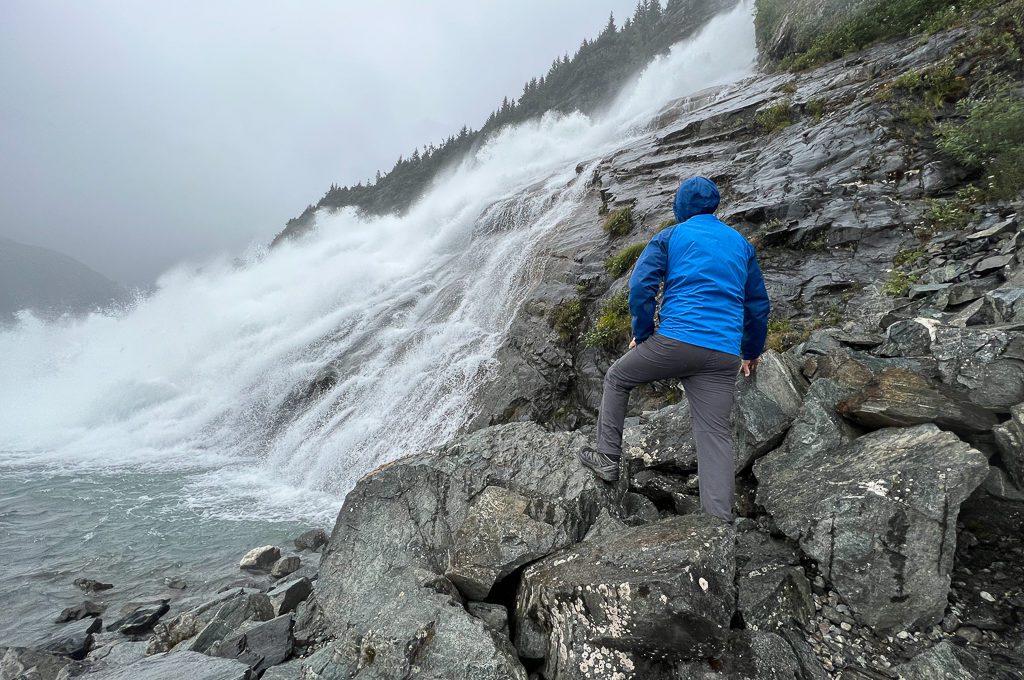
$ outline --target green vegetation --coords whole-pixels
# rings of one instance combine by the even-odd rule
[[[802,52],[788,56],[782,60],[781,66],[788,70],[805,70],[870,46],[882,40],[946,28],[967,20],[972,9],[985,4],[987,0],[881,0],[861,8],[828,30],[818,34]],[[762,1],[758,3],[759,15],[768,7],[767,17],[758,21],[759,35],[768,35],[781,20],[783,9],[777,6],[778,0]]]
[[[875,96],[875,101],[886,102],[897,98],[899,102],[894,108],[898,117],[916,127],[921,128],[929,126],[933,123],[936,115],[946,104],[956,102],[968,92],[968,83],[964,77],[957,74],[954,62],[948,59],[940,63],[927,68],[908,72],[886,84]]]
[[[770,133],[787,127],[793,124],[794,120],[792,103],[788,100],[784,100],[765,109],[757,113],[754,120],[755,124],[763,131]]]
[[[988,95],[961,101],[956,109],[964,116],[962,121],[939,124],[937,131],[939,147],[963,166],[981,175],[985,193],[994,198],[1012,198],[1024,189],[1024,100],[1012,92],[1008,83]]]
[[[782,85],[780,89],[784,94],[792,95],[796,93],[798,88],[795,80],[791,80]]]
[[[938,230],[960,230],[965,228],[974,217],[976,205],[984,200],[984,192],[977,187],[969,185],[960,188],[953,199],[945,200],[930,200],[930,207],[927,217],[927,227],[925,236]]]
[[[646,243],[635,243],[626,247],[609,257],[605,263],[606,269],[611,276],[617,279],[631,269],[647,245]]]
[[[771,318],[768,324],[768,334],[766,343],[766,347],[777,352],[783,352],[805,340],[805,334],[795,329],[791,320],[787,319],[781,319]]]
[[[673,217],[662,221],[658,226],[657,231],[661,231],[677,224],[677,220]]]
[[[631,337],[631,318],[628,301],[628,291],[624,290],[608,300],[602,308],[594,328],[584,337],[584,342],[587,347],[610,350],[623,349]]]
[[[621,237],[631,232],[633,228],[633,223],[632,206],[627,206],[608,215],[603,225],[604,231],[613,237]]]
[[[809,101],[806,105],[806,112],[813,117],[816,122],[820,122],[824,115],[827,103],[824,98],[816,98]]]
[[[893,270],[883,285],[882,292],[887,295],[894,297],[901,297],[906,295],[911,285],[917,282],[918,276],[897,270]]]
[[[924,258],[925,252],[921,246],[916,248],[903,250],[897,253],[892,262],[897,266],[912,266]]]
[[[551,321],[553,327],[558,333],[563,344],[567,344],[577,337],[585,318],[585,312],[582,300],[578,296],[559,303],[553,311]]]

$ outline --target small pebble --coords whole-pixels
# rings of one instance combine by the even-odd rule
[[[978,594],[982,599],[990,603],[995,602],[995,597],[990,594],[990,593],[986,591],[982,591]]]
[[[848,623],[843,621],[840,625],[841,629],[847,632],[849,632],[852,630],[852,626]]]

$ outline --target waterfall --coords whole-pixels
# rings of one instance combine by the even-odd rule
[[[153,292],[128,309],[49,323],[22,312],[16,326],[0,333],[0,467],[34,465],[108,472],[120,469],[182,471],[184,501],[218,514],[330,516],[359,476],[393,458],[444,442],[470,418],[474,391],[488,377],[511,320],[537,276],[534,254],[542,238],[570,215],[588,191],[578,163],[590,165],[644,133],[644,126],[669,102],[708,87],[736,81],[754,71],[755,53],[751,2],[743,2],[649,65],[601,116],[551,115],[499,131],[473,155],[438,178],[406,215],[364,218],[349,210],[317,214],[315,234],[272,250],[254,247],[241,259],[226,258],[166,272]],[[596,215],[594,237],[601,238]]]

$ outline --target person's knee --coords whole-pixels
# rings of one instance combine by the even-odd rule
[[[607,371],[604,378],[604,384],[605,388],[618,389],[623,389],[622,370],[617,361]]]

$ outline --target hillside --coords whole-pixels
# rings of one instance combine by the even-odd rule
[[[22,309],[31,309],[47,317],[69,312],[85,312],[126,298],[126,292],[122,287],[71,257],[49,249],[23,244],[0,237],[0,320]]]

